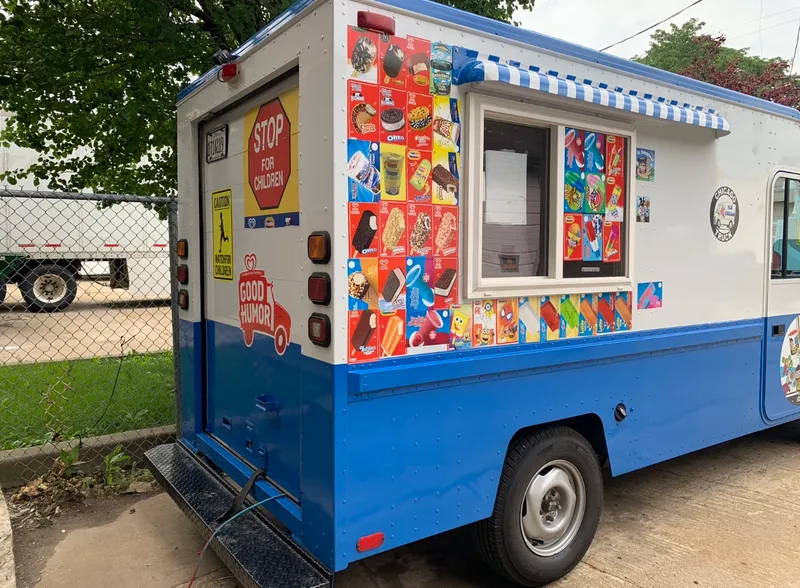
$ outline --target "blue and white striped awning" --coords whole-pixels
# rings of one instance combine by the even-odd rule
[[[712,129],[725,133],[731,132],[728,121],[721,116],[702,108],[686,104],[682,106],[675,102],[660,98],[656,100],[609,88],[580,82],[571,75],[566,79],[542,72],[532,67],[527,69],[500,62],[495,59],[474,58],[464,61],[453,74],[456,85],[475,82],[501,82],[550,94],[664,120]]]

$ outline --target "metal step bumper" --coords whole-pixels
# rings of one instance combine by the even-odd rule
[[[255,509],[231,521],[215,537],[210,546],[245,588],[321,588],[331,586],[332,575],[290,538],[273,527],[267,520],[256,514]],[[237,492],[188,450],[177,442],[158,446],[146,452],[145,459],[154,476],[199,530],[206,540],[218,526],[217,519],[226,512]]]

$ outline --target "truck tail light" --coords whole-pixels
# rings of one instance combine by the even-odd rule
[[[189,306],[189,295],[187,290],[181,289],[178,293],[178,307],[184,310],[188,310]]]
[[[188,266],[183,264],[177,267],[177,279],[180,284],[188,284]]]
[[[393,17],[387,16],[372,12],[366,11],[358,11],[357,16],[357,27],[386,34],[391,36],[395,34],[395,21]]]
[[[181,239],[177,241],[176,251],[179,258],[184,259],[188,258],[188,241],[185,239]]]
[[[317,231],[309,234],[307,245],[307,251],[309,259],[315,264],[325,264],[329,262],[330,258],[330,234],[326,231]]]
[[[331,297],[331,281],[328,273],[318,272],[314,272],[309,276],[307,286],[309,298],[313,303],[326,306],[330,303]]]
[[[330,320],[328,316],[320,313],[314,313],[309,317],[308,326],[308,335],[310,340],[315,344],[320,346],[327,347],[330,345],[331,337]]]
[[[218,79],[223,82],[228,82],[233,79],[238,75],[239,71],[239,63],[235,61],[231,61],[222,65],[218,73]]]
[[[356,547],[358,552],[366,552],[380,547],[384,544],[385,537],[384,533],[380,532],[362,537],[358,539]]]

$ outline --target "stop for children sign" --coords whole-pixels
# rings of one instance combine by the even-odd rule
[[[298,162],[298,90],[294,88],[250,110],[244,117],[245,143],[244,165],[245,187],[245,228],[270,228],[299,225]]]

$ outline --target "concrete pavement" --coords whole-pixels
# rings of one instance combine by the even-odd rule
[[[52,314],[27,312],[18,289],[10,287],[5,305],[0,306],[0,365],[77,359],[120,355],[120,337],[126,337],[125,352],[152,353],[170,349],[172,344],[171,309],[162,301],[145,302],[137,300],[126,291],[114,290],[93,282],[80,281],[78,285],[78,295],[74,304],[66,311]]]
[[[582,563],[556,588],[751,588],[800,588],[800,560],[797,547],[800,522],[800,426],[789,425],[612,480],[608,485],[602,521],[595,542]],[[184,585],[194,566],[201,541],[189,522],[164,493],[138,501],[132,514],[127,503],[118,504],[103,523],[59,533],[59,519],[49,531],[56,539],[45,557],[39,558],[38,570],[26,569],[24,576],[31,582],[18,588],[106,587],[125,588],[173,588]],[[462,534],[454,532],[364,560],[337,576],[336,588],[469,588],[506,586],[478,561]],[[204,588],[236,588],[235,580],[212,554],[208,554],[202,567],[203,581],[195,584]],[[17,545],[17,561],[28,556],[28,547]]]

